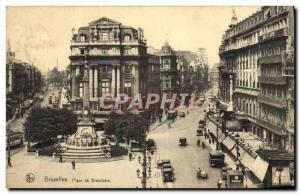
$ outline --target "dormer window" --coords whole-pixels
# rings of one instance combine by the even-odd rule
[[[101,36],[102,41],[108,41],[109,40],[109,36],[108,32],[103,32],[102,31]]]
[[[131,40],[131,36],[129,34],[125,34],[124,39],[125,42],[129,42]]]
[[[80,40],[81,42],[85,42],[86,40],[86,35],[82,34],[81,36],[80,34]]]

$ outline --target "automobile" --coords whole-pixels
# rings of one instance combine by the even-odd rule
[[[171,164],[170,160],[158,160],[157,162],[157,166],[158,168],[162,168],[164,164]]]
[[[198,125],[199,123],[198,127],[200,128],[204,128],[206,123],[205,120],[201,120],[203,119],[199,120],[199,121]]]
[[[162,166],[162,168],[172,168],[173,169],[173,167],[171,165],[171,163],[163,163]]]
[[[210,166],[215,167],[222,167],[224,166],[225,154],[223,152],[219,151],[211,151],[209,155],[209,162]]]
[[[221,173],[223,181],[224,180],[226,180],[227,176],[227,172],[228,170],[232,170],[232,168],[227,166],[228,167],[222,167],[222,172]]]
[[[185,138],[180,138],[179,141],[179,145],[182,146],[186,146],[187,144],[187,139]]]
[[[198,128],[197,131],[197,136],[203,136],[203,128]]]
[[[169,119],[175,119],[177,117],[178,113],[177,109],[176,111],[174,110],[170,110],[169,112],[168,110],[167,117]]]
[[[197,172],[197,178],[200,179],[208,179],[208,175],[206,171],[202,170],[198,171]]]
[[[147,142],[147,146],[151,148],[154,148],[156,145],[154,139],[148,139]]]
[[[181,117],[185,117],[186,116],[185,112],[180,112],[179,115]]]
[[[163,178],[163,182],[173,182],[174,180],[174,173],[172,168],[163,168],[162,171]]]

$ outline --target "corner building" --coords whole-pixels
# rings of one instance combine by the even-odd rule
[[[97,117],[96,122],[104,123],[103,118],[112,110],[101,109],[100,104],[100,97],[105,95],[112,94],[115,98],[121,93],[127,94],[131,97],[139,93],[145,95],[147,91],[147,79],[146,75],[149,68],[148,67],[149,56],[147,54],[147,48],[142,29],[136,29],[132,27],[123,25],[116,21],[104,17],[92,22],[87,26],[79,28],[77,32],[73,31],[70,49],[71,49],[70,62],[69,68],[70,72],[71,104],[72,109],[81,114],[84,109],[88,109]],[[112,97],[112,101],[116,100]]]
[[[225,33],[219,50],[220,62],[219,73],[220,71],[220,91],[219,95],[220,99],[220,107],[226,112],[236,113],[231,115],[240,121],[242,130],[251,132],[262,139],[276,149],[294,151],[294,63],[294,8],[283,6],[264,6],[258,11],[244,20],[237,22],[237,16],[233,15],[229,28]]]

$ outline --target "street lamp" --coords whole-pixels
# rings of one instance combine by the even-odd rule
[[[217,135],[216,140],[217,138],[216,143],[216,150],[219,150],[219,129],[220,127],[222,131],[222,119],[221,121],[222,117],[222,116],[219,110],[216,110],[216,114],[217,120],[218,121],[217,124]]]
[[[239,150],[238,143],[240,135],[238,133],[235,135],[236,149],[236,153],[237,157],[236,164],[236,170],[239,170],[240,163],[239,159],[240,155]]]
[[[139,155],[139,163],[141,164],[142,168],[142,175],[140,169],[137,169],[136,174],[137,172],[137,176],[141,181],[143,190],[144,189],[146,189],[147,179],[149,179],[151,176],[152,171],[151,168],[151,156],[150,151],[149,149],[147,153],[147,144],[145,138],[146,140],[146,136],[144,136],[143,149],[143,156],[142,163],[140,162],[141,158]],[[148,154],[148,158],[147,156]],[[148,166],[148,170],[147,168]]]

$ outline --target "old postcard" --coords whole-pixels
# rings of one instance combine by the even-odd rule
[[[118,7],[100,6],[86,7],[8,6],[6,11],[6,188],[50,188],[145,189],[256,189],[260,190],[274,188],[295,189],[295,101],[295,58],[294,54],[295,20],[294,6],[231,7],[227,6],[155,7]]]

